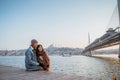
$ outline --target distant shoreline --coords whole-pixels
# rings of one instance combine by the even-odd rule
[[[49,55],[56,55],[69,54],[76,55],[80,55],[83,49],[81,48],[70,48],[64,47],[58,48],[60,47],[55,47],[53,45],[51,46],[47,47],[49,48],[45,48],[45,51],[47,51]],[[26,49],[22,49],[20,50],[0,50],[0,56],[21,56],[25,55],[25,53]]]

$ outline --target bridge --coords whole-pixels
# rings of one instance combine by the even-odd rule
[[[95,50],[104,48],[109,47],[116,45],[119,45],[119,52],[118,56],[120,59],[120,0],[117,0],[117,7],[116,7],[118,15],[117,17],[118,19],[118,24],[114,26],[111,26],[116,28],[109,28],[104,35],[103,35],[99,38],[98,38],[94,41],[91,43],[86,47],[85,48],[82,53],[84,56],[86,53],[90,55],[88,56],[92,56],[91,51],[94,51]]]

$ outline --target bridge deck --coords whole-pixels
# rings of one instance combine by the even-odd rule
[[[101,38],[99,38],[89,45],[87,46],[83,52],[84,53],[85,52],[94,50],[103,48],[112,46],[120,44],[120,32],[116,33],[115,33],[103,39]]]

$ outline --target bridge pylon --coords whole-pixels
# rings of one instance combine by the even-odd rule
[[[86,52],[85,56],[87,56],[91,57],[92,55],[92,51],[90,50]]]
[[[91,49],[88,53],[90,54],[88,56],[92,57],[90,56],[92,56],[92,52]]]
[[[120,25],[120,0],[117,0],[118,10],[119,22],[119,27]],[[118,56],[120,59],[120,43],[119,46],[119,51]],[[120,29],[117,30],[120,31]]]

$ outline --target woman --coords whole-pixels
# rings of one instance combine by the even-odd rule
[[[50,71],[50,60],[48,55],[44,50],[42,45],[38,45],[36,51],[36,53],[37,59],[41,67],[45,70]]]

